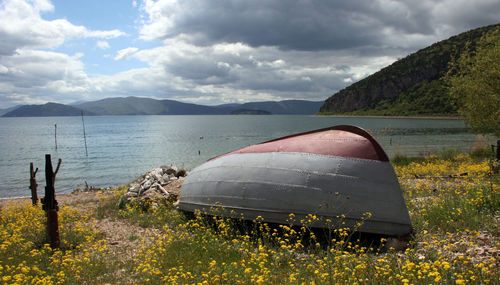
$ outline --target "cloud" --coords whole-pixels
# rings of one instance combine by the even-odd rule
[[[467,1],[463,0],[401,0],[348,1],[332,0],[249,1],[227,0],[197,1],[156,0],[132,1],[132,7],[139,12],[136,21],[130,24],[136,27],[138,35],[129,34],[112,45],[123,44],[118,51],[112,50],[107,40],[125,35],[121,30],[93,30],[73,24],[65,19],[45,20],[42,16],[57,9],[47,0],[4,0],[0,7],[0,108],[8,105],[32,102],[94,100],[112,96],[145,96],[208,104],[270,100],[298,99],[323,100],[339,90],[390,64],[397,59],[440,40],[476,27],[496,23],[500,17],[500,8],[496,1],[490,0]],[[115,74],[101,75],[97,72],[90,76],[86,74],[86,61],[97,49],[72,51],[73,56],[57,50],[71,40],[93,38],[91,46],[110,50],[98,66],[104,66],[110,62],[123,69]]]
[[[8,71],[0,73],[0,97],[4,101],[8,101],[12,104],[19,104],[27,102],[52,101],[56,101],[63,102],[72,96],[79,96],[87,94],[91,91],[91,85],[84,71],[84,64],[79,60],[79,55],[73,56],[55,52],[28,50],[18,50],[13,56],[2,56],[2,66]],[[21,94],[31,95],[31,100],[23,100],[27,97],[18,95]]]
[[[118,61],[121,60],[125,60],[131,58],[138,50],[138,48],[134,47],[130,47],[118,51],[116,56],[113,58]]]
[[[111,48],[110,47],[109,43],[106,41],[98,41],[97,43],[97,47],[104,50],[107,49]]]
[[[8,73],[9,69],[5,66],[4,65],[0,65],[0,74],[4,74]]]
[[[54,8],[50,2],[41,0],[27,2],[22,0],[4,0],[0,6],[0,45],[0,55],[13,55],[16,49],[27,48],[31,49],[46,48],[55,48],[59,46],[67,40],[73,38],[116,38],[125,34],[118,30],[110,30],[106,31],[96,30],[89,30],[83,26],[74,25],[64,19],[59,19],[48,21],[41,18],[40,14],[43,12],[51,12]]]
[[[400,1],[383,0],[369,1],[269,1],[265,0],[245,1],[223,0],[205,1],[145,0],[142,5],[143,19],[140,35],[143,40],[161,40],[165,46],[153,49],[137,51],[134,56],[152,66],[163,68],[166,78],[176,78],[193,89],[209,96],[213,101],[247,100],[252,101],[264,98],[283,99],[291,98],[320,100],[390,64],[397,59],[440,40],[476,27],[494,23],[500,18],[500,6],[491,0],[480,0],[472,2],[444,0]]]
[[[90,30],[83,26],[74,25],[65,19],[46,20],[42,18],[40,14],[53,12],[54,7],[49,1],[41,0],[24,1],[18,0],[5,0],[0,3],[0,107],[10,106],[16,104],[37,103],[50,101],[67,102],[83,96],[89,96],[93,89],[85,72],[85,67],[82,61],[83,53],[78,51],[73,55],[41,49],[55,49],[71,39],[90,38],[111,39],[125,34],[118,30]],[[98,46],[106,47],[106,41],[99,41]]]
[[[199,46],[207,46],[224,42],[232,43],[241,42],[253,47],[268,46],[275,46],[282,50],[303,50],[307,51],[332,50],[378,46],[382,47],[388,43],[395,44],[393,37],[400,37],[403,41],[410,37],[417,37],[420,41],[413,43],[421,47],[443,36],[443,32],[447,36],[489,23],[495,23],[500,18],[499,5],[492,0],[464,1],[455,2],[450,0],[434,1],[427,0],[419,1],[401,1],[379,0],[366,2],[361,0],[343,1],[322,0],[318,1],[305,1],[301,0],[281,1],[256,0],[252,1],[234,1],[228,0],[200,1],[145,0],[142,7],[146,20],[141,30],[141,34],[144,39],[157,39],[162,40],[179,38]],[[403,48],[408,45],[402,42]]]
[[[344,87],[346,82],[356,80],[367,75],[372,71],[380,68],[392,62],[395,58],[387,57],[371,59],[367,57],[361,65],[358,60],[364,56],[354,52],[348,55],[339,52],[335,53],[323,51],[315,53],[313,58],[309,52],[299,51],[292,51],[284,52],[275,47],[253,47],[240,43],[223,43],[205,47],[201,47],[183,42],[171,41],[164,46],[148,50],[134,51],[133,57],[147,63],[155,72],[155,76],[163,75],[162,83],[168,86],[161,86],[164,96],[174,94],[180,99],[193,101],[193,94],[207,95],[212,104],[219,102],[268,100],[297,99],[323,100],[334,90],[338,90]],[[153,86],[159,84],[152,81]],[[191,95],[183,91],[191,91]]]

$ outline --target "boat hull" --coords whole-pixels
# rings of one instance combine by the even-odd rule
[[[291,223],[299,225],[306,221],[309,226],[323,228],[349,228],[357,231],[392,236],[404,236],[411,232],[411,223],[396,175],[389,161],[297,152],[233,152],[209,161],[192,170],[183,184],[179,202],[180,209],[192,212],[198,210],[213,214],[223,215],[251,220],[261,217],[264,221],[272,223]],[[295,219],[289,219],[293,212]]]

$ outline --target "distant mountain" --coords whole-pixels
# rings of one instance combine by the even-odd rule
[[[12,107],[4,109],[0,109],[0,116],[4,116],[3,115],[16,109],[17,108],[21,107],[19,106],[15,106],[13,107]]]
[[[100,115],[144,115],[157,114],[163,110],[162,106],[159,104],[157,100],[145,98],[128,97],[126,98],[108,98],[96,101],[87,102],[79,104],[73,105],[83,110],[93,112]]]
[[[129,97],[118,97],[116,98],[110,98],[79,104],[74,106],[84,110],[96,113],[100,115],[177,115],[200,114],[204,115],[211,114],[228,114],[230,110],[223,108],[218,108],[188,103],[184,103],[172,100],[158,100],[149,98]]]
[[[214,107],[220,108],[233,107],[237,107],[241,105],[241,103],[229,103],[225,104],[217,105]]]
[[[49,116],[76,116],[81,114],[82,110],[88,115],[217,115],[240,114],[302,114],[307,115],[316,113],[323,102],[317,102],[302,100],[288,100],[277,102],[273,101],[238,104],[226,104],[215,106],[208,106],[188,103],[184,103],[172,100],[158,100],[149,98],[129,97],[117,97],[82,103],[70,106],[56,103],[48,103],[44,105],[26,105],[14,107],[6,110],[0,116],[9,117],[26,117]]]
[[[267,111],[262,110],[258,110],[240,109],[236,109],[238,110],[231,111],[230,114],[233,115],[271,115],[271,113]]]
[[[189,103],[184,103],[172,100],[161,100],[166,109],[166,111],[161,115],[214,115],[229,114],[232,109],[230,108],[217,108],[212,106],[208,106],[200,105]]]
[[[346,114],[344,113],[367,115],[457,115],[457,108],[453,101],[448,95],[447,87],[441,78],[447,73],[451,59],[459,56],[465,49],[465,45],[469,43],[472,53],[477,41],[487,32],[500,28],[500,24],[498,24],[469,31],[439,42],[399,60],[362,80],[357,82],[334,94],[326,100],[320,110],[320,114]]]
[[[43,105],[24,105],[2,115],[2,117],[36,117],[59,116],[77,116],[81,115],[82,110],[74,107],[56,103],[47,103]],[[96,115],[92,112],[86,111],[84,115]]]
[[[295,100],[285,100],[277,102],[275,101],[255,102],[245,103],[237,106],[237,108],[253,110],[261,110],[269,112],[272,114],[314,114],[318,112],[320,107],[323,105],[324,101],[317,101]]]
[[[184,103],[172,100],[158,100],[149,98],[129,97],[120,97],[116,98],[109,98],[97,101],[83,103],[74,106],[101,115],[218,115],[229,114],[237,109],[260,110],[268,112],[272,114],[315,114],[323,103],[303,100],[289,100],[277,102],[273,101],[263,102],[256,102],[240,104],[226,104],[215,106],[208,106],[189,103]]]

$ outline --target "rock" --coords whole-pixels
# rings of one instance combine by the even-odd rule
[[[140,190],[141,185],[136,183],[132,183],[128,189],[127,192],[129,192],[138,193]]]
[[[124,195],[119,199],[119,207],[122,208],[129,203],[140,203],[140,206],[145,210],[152,208],[157,208],[160,204],[176,202],[179,196],[180,188],[184,180],[184,177],[188,174],[186,170],[182,169],[178,170],[178,168],[174,166],[160,166],[162,167],[153,169],[141,176],[141,179],[132,183],[131,184]]]
[[[183,176],[181,177],[185,177],[187,175],[187,171],[183,169],[182,169],[178,171],[177,172],[175,175],[177,178]]]
[[[147,190],[151,187],[152,183],[150,180],[145,180],[142,186],[144,190]]]
[[[163,176],[163,170],[160,168],[156,168],[158,169],[152,169],[154,170],[150,171],[151,178],[152,178],[157,181]]]
[[[177,172],[177,168],[175,167],[171,167],[167,169],[164,173],[168,174],[169,175],[175,175]]]

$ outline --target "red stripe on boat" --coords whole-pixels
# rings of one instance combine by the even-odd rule
[[[286,152],[292,152],[305,153],[353,158],[367,159],[381,161],[389,161],[388,157],[382,148],[372,136],[364,130],[357,127],[346,125],[342,125],[293,135],[253,145],[219,156],[213,159],[232,154],[255,153]]]

